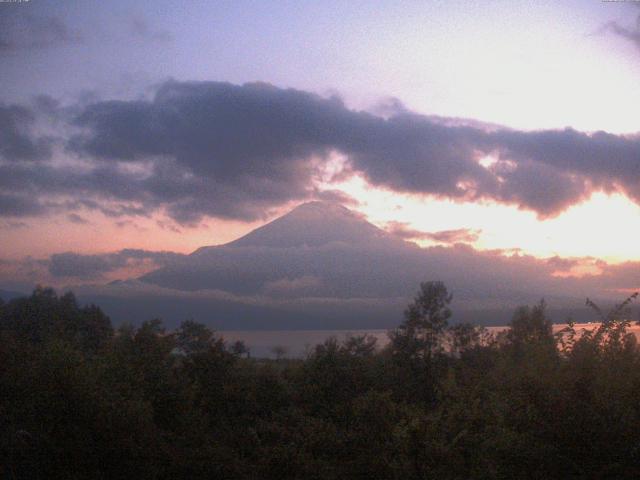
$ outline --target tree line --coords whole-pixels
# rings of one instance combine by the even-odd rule
[[[332,338],[313,348],[304,359],[253,359],[242,342],[229,344],[204,325],[187,320],[174,332],[165,331],[160,319],[116,328],[98,306],[80,306],[71,292],[59,296],[53,289],[38,287],[31,296],[0,303],[0,476],[9,479],[330,479],[361,478],[392,479],[637,478],[640,474],[640,350],[632,333],[629,307],[636,293],[607,314],[587,299],[587,303],[601,315],[598,327],[579,333],[573,323],[554,335],[544,302],[515,310],[509,329],[496,335],[471,324],[450,325],[452,297],[442,282],[424,282],[406,311],[403,323],[389,333],[390,344],[378,349],[374,336],[353,336],[342,341]]]

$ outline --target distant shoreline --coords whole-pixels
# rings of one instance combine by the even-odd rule
[[[377,340],[378,349],[383,347],[389,342],[387,332],[393,329],[329,329],[323,330],[317,329],[315,330],[217,330],[217,334],[222,336],[227,342],[232,343],[239,340],[244,342],[250,350],[252,356],[263,358],[273,358],[277,355],[271,351],[276,347],[281,347],[285,349],[287,357],[298,358],[304,356],[308,350],[332,337],[342,340],[351,335],[362,335],[366,334],[374,336]],[[575,330],[579,334],[584,330],[590,330],[599,326],[599,322],[574,323]],[[497,333],[510,328],[506,326],[491,326],[483,327],[492,333]],[[627,329],[640,340],[640,326],[633,324]],[[566,328],[568,324],[553,324],[554,333]]]

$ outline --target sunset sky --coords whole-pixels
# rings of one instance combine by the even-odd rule
[[[19,287],[41,280],[33,268],[44,265],[51,255],[66,252],[91,255],[134,249],[188,253],[202,246],[227,243],[310,199],[338,201],[380,227],[423,246],[464,242],[481,251],[576,259],[561,275],[598,272],[599,259],[611,265],[639,261],[640,203],[640,3],[589,0],[456,2],[452,1],[193,2],[65,1],[33,0],[0,5],[0,288]]]

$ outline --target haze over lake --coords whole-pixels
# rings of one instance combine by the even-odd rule
[[[241,341],[245,343],[249,349],[251,354],[256,357],[275,358],[280,355],[290,358],[303,358],[312,352],[315,346],[321,344],[330,338],[335,338],[339,341],[343,341],[349,337],[366,335],[375,337],[377,348],[383,348],[389,344],[389,330],[378,329],[370,330],[285,330],[263,331],[222,331],[216,332],[230,343]],[[577,323],[574,327],[578,332],[592,330],[598,327],[599,323]],[[507,330],[507,326],[488,326],[487,331],[494,334]],[[640,340],[640,326],[633,325],[627,330]],[[566,328],[568,324],[554,324],[553,329],[554,333]],[[281,346],[280,354],[274,350]]]

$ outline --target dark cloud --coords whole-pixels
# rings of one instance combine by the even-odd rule
[[[457,229],[453,230],[447,230],[435,232],[430,232],[426,234],[428,239],[444,243],[454,244],[457,243],[472,243],[478,240],[480,232],[479,230],[461,229]]]
[[[160,42],[168,42],[173,40],[173,35],[169,32],[165,30],[158,30],[151,27],[147,21],[147,20],[138,16],[131,19],[131,26],[130,30],[132,35],[137,38]]]
[[[422,239],[426,238],[427,232],[421,231],[410,227],[408,223],[404,222],[395,221],[391,221],[386,224],[386,231],[400,238],[409,240],[414,239]]]
[[[389,118],[396,115],[403,113],[407,113],[409,111],[406,107],[401,100],[395,97],[387,97],[382,99],[369,110],[372,113],[378,116],[385,118]]]
[[[278,298],[279,297],[297,297],[304,296],[311,297],[316,296],[318,291],[322,289],[322,280],[316,277],[307,275],[292,279],[286,278],[265,282],[262,288],[262,293],[267,296]]]
[[[115,221],[115,225],[119,228],[132,228],[140,232],[146,232],[149,230],[148,229],[139,225],[135,222],[131,220],[127,219],[123,219],[125,220],[119,220]]]
[[[577,259],[568,258],[564,258],[557,256],[547,258],[546,263],[559,270],[568,271],[572,268],[580,264],[580,261]]]
[[[182,233],[182,232],[179,228],[172,224],[171,223],[160,220],[159,219],[156,223],[161,229],[173,232],[174,233]]]
[[[67,219],[72,223],[80,225],[85,225],[90,223],[88,220],[81,216],[75,213],[71,213],[67,215]]]
[[[114,218],[119,218],[125,216],[148,216],[150,212],[146,209],[142,207],[125,203],[106,205],[95,200],[84,199],[72,203],[74,206],[81,206],[93,210],[97,210],[107,217]],[[98,188],[93,189],[92,186],[98,186],[90,182],[88,182],[84,187],[86,194],[98,193],[115,198],[120,198],[120,197],[107,189],[102,190]],[[116,175],[113,176],[117,179],[120,178]],[[62,190],[67,190],[63,188]]]
[[[317,191],[314,196],[319,200],[324,202],[335,203],[347,206],[351,206],[354,207],[359,205],[359,201],[353,197],[340,190],[323,190],[321,191]]]
[[[48,95],[40,94],[42,95],[36,95],[33,100],[33,103],[36,109],[43,113],[53,117],[57,116],[59,112],[60,106],[60,102],[54,98]]]
[[[615,135],[600,131],[590,134],[582,133],[569,128],[563,130],[524,132],[505,130],[494,132],[490,136],[496,152],[504,162],[497,162],[491,169],[501,181],[499,191],[504,201],[517,201],[544,215],[552,215],[585,198],[595,189],[609,191],[620,190],[637,201],[640,193],[640,171],[637,167],[640,156],[640,139],[636,136]]]
[[[20,229],[29,227],[30,226],[26,223],[21,221],[8,221],[4,222],[0,222],[0,229],[12,230],[16,229]]]
[[[51,255],[49,269],[49,273],[55,277],[75,277],[84,279],[89,278],[99,277],[103,274],[126,265],[126,259],[119,256],[97,255],[83,255],[70,252]]]
[[[50,155],[51,149],[51,143],[49,139],[45,138],[36,138],[33,134],[33,128],[36,118],[34,112],[25,107],[16,105],[8,105],[0,103],[0,158],[8,161],[41,160],[46,158]]]
[[[284,90],[261,84],[249,84],[240,87],[221,83],[187,83],[169,82],[161,87],[152,102],[104,102],[88,107],[77,121],[89,129],[72,140],[71,145],[76,151],[102,159],[133,161],[153,157],[168,157],[175,161],[157,172],[150,182],[151,191],[163,191],[176,196],[169,206],[170,213],[179,220],[194,220],[201,214],[253,217],[257,213],[251,206],[262,203],[260,207],[305,196],[314,171],[313,158],[324,158],[329,151],[338,150],[347,155],[352,168],[363,173],[370,182],[396,190],[472,200],[484,198],[516,205],[549,217],[586,198],[594,188],[609,189],[619,188],[634,198],[638,196],[640,179],[635,165],[640,157],[639,139],[598,132],[590,135],[569,129],[556,131],[524,132],[468,125],[461,122],[449,124],[425,116],[401,112],[387,119],[347,109],[338,98],[325,99],[302,91]],[[500,160],[488,169],[480,165],[478,160],[491,153]],[[196,179],[206,179],[209,195],[190,196],[187,191],[203,191]],[[183,182],[174,180],[183,168]]]
[[[445,119],[414,114],[398,107],[387,118],[348,109],[338,97],[324,98],[307,92],[281,89],[265,84],[236,85],[214,82],[168,82],[160,86],[151,100],[121,101],[99,101],[76,107],[80,112],[71,123],[76,132],[65,140],[67,154],[80,156],[89,167],[80,169],[53,165],[0,164],[0,192],[6,195],[29,195],[35,199],[53,194],[112,216],[145,215],[161,210],[181,225],[195,225],[205,216],[246,220],[263,219],[272,209],[289,202],[332,195],[339,201],[349,201],[332,193],[319,193],[315,185],[332,153],[338,151],[347,159],[347,171],[361,174],[372,184],[397,191],[470,201],[490,200],[534,211],[541,217],[553,216],[590,196],[593,191],[621,192],[640,203],[640,137],[615,135],[604,132],[582,133],[571,129],[527,132],[516,131],[462,119]],[[39,158],[27,145],[22,156]],[[490,163],[479,162],[487,157],[494,158]]]
[[[0,15],[0,53],[5,53],[23,50],[40,49],[77,43],[81,41],[81,35],[70,27],[61,19],[55,16],[42,15],[16,10],[8,11],[12,6],[7,6],[2,9],[6,10]]]
[[[14,194],[4,194],[0,189],[0,215],[6,217],[23,217],[43,214],[47,209],[35,198],[26,195]]]
[[[633,44],[638,48],[640,48],[640,15],[637,14],[635,26],[631,27],[622,25],[616,21],[606,23],[599,31],[603,32],[609,31],[627,40]],[[637,2],[628,2],[637,9],[640,9],[640,4]]]
[[[434,232],[426,232],[411,228],[407,223],[401,222],[393,221],[387,223],[386,230],[390,233],[403,239],[416,240],[431,240],[436,242],[448,244],[465,243],[472,243],[477,241],[481,232],[480,230],[464,229],[445,230]]]
[[[61,167],[48,163],[14,162],[0,165],[0,215],[23,216],[41,215],[54,212],[64,212],[82,207],[97,210],[107,216],[115,218],[130,215],[148,215],[149,207],[136,206],[134,202],[144,197],[144,192],[138,191],[135,179],[113,167],[95,168],[87,170],[70,167]],[[59,200],[64,197],[70,200]]]
[[[634,28],[628,28],[623,26],[616,22],[610,22],[607,26],[610,31],[624,38],[633,43],[636,47],[640,48],[640,30],[638,27]]]
[[[311,180],[318,169],[308,160],[312,154],[323,154],[327,147],[319,146],[315,136],[330,125],[334,103],[302,92],[286,91],[263,85],[234,86],[220,83],[184,83],[170,82],[161,87],[152,102],[103,102],[87,107],[76,121],[88,131],[71,139],[70,147],[79,153],[106,160],[135,161],[150,158],[163,158],[154,164],[153,173],[128,191],[142,190],[151,202],[163,204],[173,218],[182,223],[195,223],[204,215],[233,218],[254,219],[262,217],[267,208],[287,201],[308,197],[312,192]]]
[[[132,267],[144,261],[151,261],[155,267],[170,265],[184,256],[174,252],[158,252],[135,249],[125,249],[114,253],[85,255],[72,252],[68,252],[52,255],[49,260],[45,262],[51,275],[58,278],[63,277],[82,279],[95,279],[103,277],[107,273],[126,267]]]

